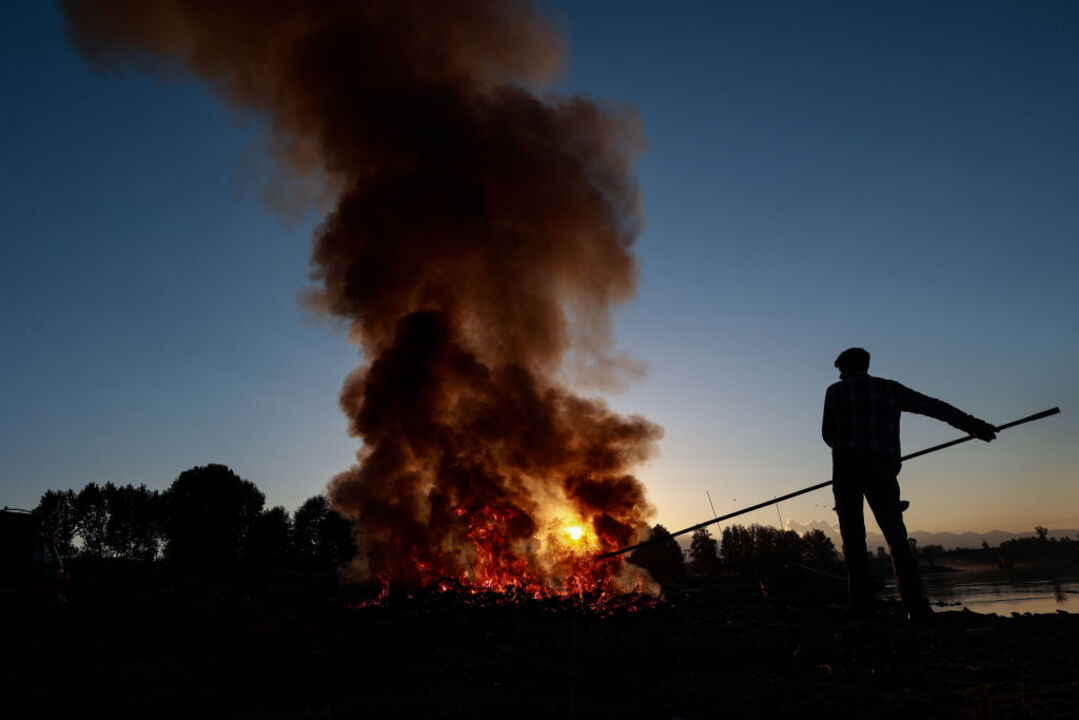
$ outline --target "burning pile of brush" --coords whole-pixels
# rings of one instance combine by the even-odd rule
[[[350,610],[377,609],[381,611],[433,614],[444,612],[508,610],[546,616],[555,616],[568,613],[599,618],[610,618],[660,610],[666,606],[656,595],[648,592],[614,590],[609,584],[601,581],[596,590],[573,594],[558,593],[550,590],[541,595],[535,595],[515,585],[501,590],[488,590],[450,578],[444,578],[428,586],[412,590],[393,590],[386,581],[377,595],[371,595],[365,586],[348,586],[342,596],[343,606]]]
[[[392,0],[267,0],[220,3],[203,0],[62,0],[70,34],[84,55],[106,66],[122,61],[178,64],[205,80],[231,104],[269,117],[279,152],[292,176],[316,181],[335,204],[316,234],[306,305],[345,322],[365,361],[345,382],[340,398],[353,434],[363,441],[356,465],[333,479],[329,494],[336,509],[358,520],[356,578],[381,578],[416,590],[448,581],[484,591],[540,597],[592,595],[638,589],[648,579],[617,560],[598,565],[593,556],[632,543],[644,534],[652,510],[632,469],[652,455],[662,429],[640,417],[620,417],[599,400],[575,394],[569,387],[615,387],[639,369],[612,349],[611,310],[634,294],[636,270],[631,250],[641,223],[638,185],[631,167],[643,143],[633,110],[546,92],[564,61],[560,39],[552,24],[524,0],[443,0],[408,4]]]

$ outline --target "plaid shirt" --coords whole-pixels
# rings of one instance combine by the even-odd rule
[[[976,419],[941,401],[916,392],[894,381],[860,373],[851,375],[830,386],[826,391],[822,427],[823,440],[832,448],[833,458],[856,456],[867,457],[897,468],[900,464],[900,413],[904,411],[930,416],[968,432]]]

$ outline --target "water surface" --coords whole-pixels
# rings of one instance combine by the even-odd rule
[[[953,572],[927,572],[922,576],[930,602],[939,610],[966,610],[986,614],[1009,615],[1013,613],[1054,613],[1060,611],[1079,614],[1079,565],[1072,564],[1002,569],[983,566],[957,569]],[[889,589],[894,593],[894,585]]]

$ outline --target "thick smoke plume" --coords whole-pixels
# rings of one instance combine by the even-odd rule
[[[628,472],[652,453],[662,430],[642,418],[614,415],[601,400],[580,398],[567,390],[566,379],[609,379],[627,368],[611,352],[611,309],[634,294],[636,268],[630,249],[640,225],[639,191],[631,166],[642,144],[634,114],[577,97],[540,96],[532,90],[550,80],[563,62],[559,36],[548,20],[520,0],[232,0],[63,0],[69,33],[84,56],[105,67],[132,62],[185,69],[206,80],[231,104],[269,116],[277,143],[298,173],[317,169],[337,191],[336,205],[317,232],[312,260],[313,287],[304,301],[346,322],[369,362],[347,378],[340,402],[363,446],[355,466],[332,480],[333,505],[357,519],[364,572],[418,584],[446,575],[496,585],[512,577],[538,583],[569,583],[578,570],[554,549],[564,523],[579,523],[600,551],[633,542],[651,514],[641,484]]]

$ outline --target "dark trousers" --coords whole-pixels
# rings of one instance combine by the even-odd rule
[[[898,468],[885,466],[868,459],[849,459],[835,458],[833,468],[833,490],[843,543],[843,549],[848,578],[848,589],[852,603],[856,606],[869,606],[877,591],[869,570],[863,510],[863,496],[868,503],[889,546],[898,587],[905,608],[909,611],[919,611],[927,604],[914,555],[909,544],[900,506],[900,493],[896,476]]]

